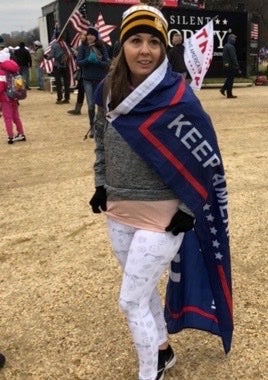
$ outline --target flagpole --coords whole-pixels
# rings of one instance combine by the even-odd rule
[[[78,2],[71,13],[63,28],[62,28],[60,33],[57,39],[57,41],[59,40],[66,28],[69,22],[71,17],[73,16],[74,12],[82,6],[85,1],[86,0],[78,0]]]

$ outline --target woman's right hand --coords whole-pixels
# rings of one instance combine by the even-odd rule
[[[101,213],[101,211],[106,211],[107,209],[106,204],[107,200],[106,189],[103,187],[105,186],[97,186],[95,192],[93,196],[89,202],[90,207],[91,206],[93,213]]]

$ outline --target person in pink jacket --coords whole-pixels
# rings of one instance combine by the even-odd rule
[[[18,105],[18,101],[7,96],[6,92],[7,88],[7,82],[6,75],[8,72],[15,73],[19,72],[19,66],[14,60],[10,59],[10,55],[8,49],[6,48],[0,51],[0,101],[2,109],[2,113],[3,117],[8,138],[8,144],[12,144],[16,141],[26,141],[24,130],[21,119],[19,113]],[[13,123],[15,124],[17,132],[16,136],[13,135]]]

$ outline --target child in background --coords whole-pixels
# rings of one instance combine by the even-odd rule
[[[18,101],[7,96],[6,92],[7,88],[7,82],[6,75],[8,72],[15,73],[19,72],[19,68],[18,64],[14,61],[10,59],[10,55],[8,49],[6,48],[0,51],[0,101],[2,108],[2,113],[5,124],[7,134],[8,138],[8,144],[12,144],[16,141],[26,141],[23,126],[19,114],[18,105]],[[17,134],[14,138],[13,133],[13,123],[15,124],[17,130]]]

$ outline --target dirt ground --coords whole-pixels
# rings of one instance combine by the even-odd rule
[[[0,380],[137,380],[137,365],[135,353],[125,320],[119,310],[117,301],[121,275],[117,264],[112,255],[106,232],[105,217],[92,214],[87,205],[94,188],[92,164],[94,159],[94,143],[91,139],[82,141],[88,125],[85,105],[80,116],[72,116],[66,113],[75,103],[76,95],[72,95],[71,105],[55,105],[56,95],[31,89],[26,100],[21,102],[20,110],[28,141],[8,145],[2,120],[0,134],[0,351],[6,355],[7,361],[6,367],[0,371]],[[228,184],[234,297],[235,327],[232,351],[225,357],[220,339],[208,333],[188,330],[170,337],[177,356],[177,364],[166,375],[166,380],[239,380],[268,379],[267,330],[267,246],[268,174],[267,170],[268,148],[268,87],[235,88],[236,100],[227,100],[215,89],[205,89],[197,93],[204,107],[211,116],[217,133],[227,175]],[[166,279],[165,275],[159,286],[163,295]]]

